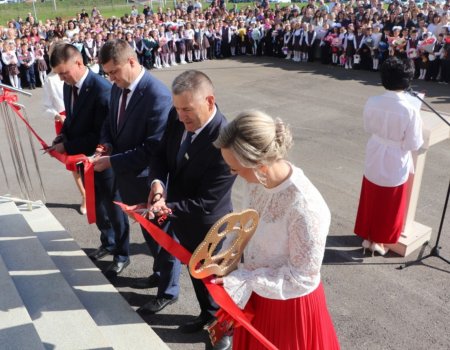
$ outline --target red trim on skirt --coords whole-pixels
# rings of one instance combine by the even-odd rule
[[[298,298],[283,300],[268,299],[253,293],[243,312],[254,314],[251,324],[280,350],[336,350],[340,348],[332,321],[327,309],[325,296],[322,283],[310,294]],[[264,346],[242,327],[238,327],[234,329],[233,342],[233,350],[266,350]]]
[[[384,187],[375,184],[363,177],[360,199],[354,230],[355,234],[365,239],[378,243],[397,243],[402,232],[406,213],[408,194],[408,181],[401,185],[396,187]]]

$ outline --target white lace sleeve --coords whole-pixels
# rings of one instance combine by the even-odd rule
[[[264,298],[279,299],[290,299],[308,294],[314,290],[320,282],[320,270],[325,248],[326,239],[330,223],[330,212],[323,199],[316,189],[305,179],[312,188],[294,195],[295,199],[287,203],[289,209],[281,215],[268,215],[273,208],[285,208],[287,205],[276,201],[277,197],[271,199],[275,202],[267,206],[267,212],[261,215],[260,225],[245,254],[245,265],[240,267],[224,278],[224,287],[238,306],[244,308],[253,291]],[[287,190],[287,196],[292,196],[292,188]],[[278,196],[282,201],[287,197]],[[263,231],[269,231],[267,235]]]

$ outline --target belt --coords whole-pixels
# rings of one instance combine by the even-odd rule
[[[373,139],[382,144],[387,146],[401,148],[402,144],[402,142],[400,141],[395,141],[387,139],[385,139],[375,134],[373,134],[372,137]]]

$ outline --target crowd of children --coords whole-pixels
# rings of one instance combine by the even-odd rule
[[[58,18],[37,23],[30,13],[25,19],[10,20],[6,26],[0,26],[1,79],[13,86],[33,89],[45,83],[48,70],[48,51],[54,41],[63,40],[71,43],[81,51],[86,64],[102,75],[101,67],[97,63],[97,56],[102,45],[108,40],[115,38],[124,38],[135,50],[141,63],[148,69],[159,69],[198,61],[243,55],[268,56],[287,59],[296,62],[311,62],[318,58],[323,64],[330,64],[347,69],[377,70],[383,60],[392,54],[414,60],[416,69],[415,78],[450,83],[450,64],[449,3],[425,2],[419,7],[415,1],[404,3],[395,1],[386,6],[379,0],[368,0],[326,3],[322,0],[284,6],[276,4],[272,8],[267,1],[240,9],[236,5],[228,6],[219,1],[214,1],[205,8],[199,0],[179,3],[175,9],[159,9],[155,12],[146,4],[141,14],[134,4],[130,13],[120,18],[104,18],[95,6],[89,14],[84,9],[69,21]]]

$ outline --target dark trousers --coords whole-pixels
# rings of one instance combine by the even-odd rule
[[[445,82],[450,83],[450,60],[448,59],[443,59],[445,60],[441,60],[441,81]]]
[[[193,253],[198,246],[204,239],[212,225],[201,224],[195,225],[181,222],[177,224],[182,228],[174,227],[174,229],[177,233],[181,244],[189,251]],[[206,319],[212,318],[219,308],[218,306],[209,293],[202,280],[194,278],[190,276],[201,311],[200,315]],[[218,251],[222,248],[220,243],[215,250]]]
[[[117,201],[122,201],[115,183],[114,173],[112,169],[108,169],[102,172],[95,172],[94,179],[95,183],[96,209],[96,224],[100,232],[101,245],[110,251],[114,252],[114,262],[123,262],[129,259],[129,221],[126,215],[117,205],[112,202]]]
[[[23,66],[22,70],[24,82],[26,86],[31,87],[35,86],[36,84],[35,73],[34,66],[27,67]]]
[[[179,278],[181,271],[181,265],[180,261],[170,254],[167,251],[157,244],[155,240],[143,229],[144,237],[154,259],[153,272],[159,276],[159,282],[157,294],[157,299],[162,297],[172,299],[178,297],[180,288],[179,283]],[[163,225],[162,230],[166,232],[173,238],[178,241],[169,222],[169,224]]]

